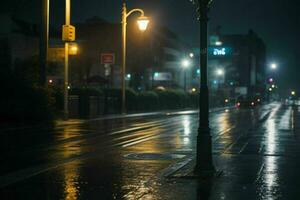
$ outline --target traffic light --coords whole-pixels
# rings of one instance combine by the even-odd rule
[[[62,40],[66,42],[71,42],[75,40],[75,27],[71,25],[63,25]]]

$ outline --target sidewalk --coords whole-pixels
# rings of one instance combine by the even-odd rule
[[[199,180],[189,175],[195,164],[195,158],[191,157],[187,158],[163,171],[161,175],[158,175],[156,180],[151,180],[149,184],[153,184],[154,191],[144,195],[141,199],[165,199],[180,200],[184,199],[221,200],[225,199],[232,200],[249,200],[266,199],[275,200],[279,199],[290,200],[299,199],[300,193],[300,176],[299,172],[300,166],[300,162],[299,158],[300,154],[300,107],[291,108],[290,112],[284,112],[292,115],[290,121],[282,121],[282,113],[271,113],[267,121],[258,127],[247,130],[237,143],[228,148],[222,153],[214,153],[214,163],[217,170],[222,173],[210,180]]]

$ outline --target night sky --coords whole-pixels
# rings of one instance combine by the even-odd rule
[[[210,18],[210,31],[212,32],[216,26],[220,25],[223,33],[233,34],[246,33],[251,28],[266,42],[268,54],[267,62],[277,62],[279,66],[277,73],[279,80],[279,87],[287,89],[292,88],[296,88],[300,89],[300,78],[298,77],[300,73],[300,59],[298,58],[300,54],[300,15],[297,13],[300,9],[300,3],[296,0],[215,0],[211,9]],[[144,8],[147,15],[152,18],[152,23],[158,23],[168,27],[176,33],[185,41],[191,45],[197,47],[199,42],[199,27],[196,18],[195,8],[189,0],[128,0],[128,8],[139,7]],[[112,22],[116,22],[120,21],[121,0],[72,0],[72,19],[73,23],[81,21],[93,16],[98,16]],[[9,0],[5,5],[0,8],[1,11],[13,11],[23,18],[34,21],[38,20],[38,0],[33,0],[29,3],[25,0]],[[61,25],[64,20],[64,0],[51,0],[51,25],[56,26]]]

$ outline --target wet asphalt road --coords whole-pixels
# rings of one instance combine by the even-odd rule
[[[198,114],[194,112],[182,112],[124,118],[91,120],[87,121],[73,120],[66,122],[58,122],[53,130],[40,127],[16,130],[2,130],[0,145],[1,150],[0,189],[0,199],[231,199],[300,199],[300,176],[298,172],[300,168],[300,147],[299,143],[300,129],[300,115],[299,108],[274,103],[258,107],[254,109],[231,109],[212,112],[210,121],[213,140],[213,147],[214,161],[217,169],[223,172],[213,183],[203,183],[193,179],[179,178],[172,176],[165,176],[181,163],[186,163],[194,157],[198,122]],[[193,160],[185,168],[193,165]]]

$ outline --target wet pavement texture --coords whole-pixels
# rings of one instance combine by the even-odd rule
[[[225,109],[211,112],[210,119],[210,124],[213,143],[213,151],[215,167],[223,173],[212,181],[204,181],[186,177],[177,177],[169,174],[180,167],[187,168],[193,168],[198,124],[198,114],[194,112],[180,112],[146,116],[138,116],[127,118],[112,118],[93,120],[70,120],[66,122],[58,122],[53,130],[39,127],[16,130],[1,130],[0,148],[2,153],[0,171],[0,199],[204,199],[252,199],[298,199],[300,195],[300,176],[298,172],[300,168],[300,147],[299,143],[300,129],[300,108],[273,103],[252,109]]]

